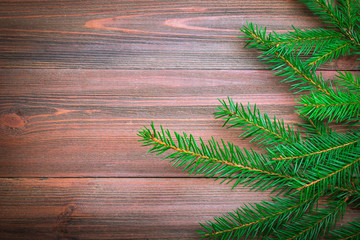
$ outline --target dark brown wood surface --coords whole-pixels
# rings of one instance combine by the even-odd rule
[[[212,113],[220,100],[229,96],[240,102],[254,104],[271,116],[275,114],[287,122],[298,122],[293,105],[295,96],[288,91],[289,85],[283,84],[266,69],[267,65],[257,61],[258,52],[243,48],[244,40],[238,38],[238,29],[248,21],[268,26],[269,30],[287,31],[292,25],[302,28],[323,26],[299,1],[252,1],[248,0],[220,1],[203,0],[195,1],[34,1],[0,1],[0,239],[197,239],[198,222],[203,222],[246,203],[269,199],[269,193],[250,192],[247,188],[232,189],[230,185],[220,185],[212,180],[196,178],[171,167],[168,162],[152,154],[148,154],[138,141],[137,132],[144,125],[149,126],[150,121],[175,131],[191,133],[197,137],[223,139],[247,147],[248,143],[237,138],[239,132],[222,128],[222,120],[214,120]],[[351,56],[322,67],[324,76],[331,78],[337,70],[355,70],[355,64]],[[348,219],[360,214],[359,210],[348,211]]]

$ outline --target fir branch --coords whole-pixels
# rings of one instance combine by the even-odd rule
[[[312,162],[316,160],[317,164],[321,163],[327,160],[329,153],[340,156],[344,151],[349,151],[350,149],[358,146],[360,141],[360,131],[355,131],[357,132],[334,133],[317,137],[308,138],[300,143],[296,143],[292,145],[279,145],[273,148],[275,150],[267,149],[272,154],[273,158],[272,159],[276,161],[294,160],[298,160],[300,159],[307,162]]]
[[[334,133],[327,135],[319,136],[306,139],[304,142],[291,145],[279,145],[271,149],[267,149],[273,161],[277,162],[277,166],[275,169],[281,169],[288,174],[303,179],[311,179],[309,176],[309,168],[314,175],[321,173],[316,170],[321,166],[323,166],[327,173],[332,174],[331,170],[336,171],[335,165],[339,163],[338,160],[343,154],[352,153],[357,153],[360,145],[360,132],[358,131],[354,133],[349,132],[345,133]],[[324,189],[330,184],[326,183],[327,185],[322,187]],[[332,184],[332,186],[338,186],[340,185]]]
[[[306,212],[313,208],[314,204],[318,201],[320,195],[316,194],[307,199],[300,199],[300,195],[291,195],[286,198],[272,198],[273,202],[269,202],[263,201],[261,204],[247,205],[219,218],[215,218],[215,222],[209,221],[207,225],[201,224],[204,229],[203,231],[198,231],[205,237],[212,239],[227,239],[244,237],[251,239],[268,236],[274,229],[278,229],[283,224],[290,220],[299,218]]]
[[[331,199],[337,200],[342,199],[348,199],[347,202],[349,207],[352,208],[359,208],[360,206],[360,186],[356,186],[353,181],[351,186],[343,187],[333,186],[328,192],[324,193],[324,195],[328,195]]]
[[[305,3],[308,7],[314,14],[319,16],[324,22],[333,24],[334,25],[339,28],[345,27],[344,26],[344,22],[342,13],[338,11],[338,8],[334,5],[333,1],[325,0],[299,0]]]
[[[308,7],[308,8],[314,12],[314,14],[319,16],[325,23],[329,23],[332,24],[339,29],[342,34],[351,41],[353,45],[360,46],[359,39],[355,38],[352,33],[352,32],[347,23],[346,18],[344,15],[333,2],[334,1],[326,0],[299,0],[305,3]]]
[[[275,32],[269,33],[269,42],[273,48],[273,51],[275,51],[282,55],[287,54],[291,52],[297,52],[298,55],[308,55],[312,50],[314,55],[318,50],[323,48],[326,46],[331,45],[335,42],[342,37],[342,34],[336,31],[330,29],[326,29],[318,28],[301,30],[296,28],[292,26],[294,30],[283,34],[278,34]]]
[[[331,201],[326,205],[327,209],[322,209],[316,210],[308,214],[304,214],[302,218],[297,221],[293,221],[289,223],[284,225],[282,229],[275,231],[275,235],[276,239],[296,240],[311,239],[316,239],[325,235],[329,230],[335,226],[339,219],[341,219],[345,212],[348,202],[347,204],[348,199],[347,198],[342,201]]]
[[[325,176],[312,182],[305,185],[297,189],[298,190],[303,190],[303,189],[311,187],[311,186],[316,184],[322,181],[324,181],[339,173],[348,169],[352,166],[356,164],[357,165],[359,164],[360,158],[359,158],[352,162],[351,162],[334,172],[332,172]]]
[[[191,134],[189,137],[185,134],[182,136],[175,132],[174,134],[177,140],[177,145],[168,130],[164,131],[162,127],[160,132],[155,130],[154,124],[151,124],[152,131],[145,127],[139,132],[139,136],[143,138],[140,141],[144,142],[144,146],[153,146],[149,151],[159,154],[163,153],[170,149],[175,150],[175,152],[165,157],[165,159],[171,159],[174,167],[184,166],[184,170],[187,170],[191,174],[202,174],[207,177],[213,177],[218,174],[218,179],[225,177],[222,182],[227,181],[235,181],[233,188],[239,184],[243,184],[257,190],[274,190],[289,191],[304,183],[303,180],[287,175],[281,171],[274,171],[273,167],[265,156],[245,149],[243,154],[240,148],[229,143],[222,142],[221,145],[213,139],[209,141],[207,146],[200,137],[200,148]]]
[[[348,71],[343,71],[345,72],[337,72],[337,75],[335,76],[335,80],[338,86],[345,90],[347,90],[351,92],[351,93],[360,94],[357,92],[360,92],[360,75],[358,74],[354,74]]]
[[[351,30],[352,29],[354,25],[356,25],[359,19],[359,16],[356,14],[358,14],[360,10],[359,5],[359,1],[357,0],[338,0],[338,7],[339,9],[343,14],[345,21],[346,19],[345,23],[347,24],[347,28]]]
[[[355,196],[355,197],[360,193],[360,189],[354,188],[353,186],[349,186],[345,188],[345,187],[332,186],[331,188],[337,191],[340,191],[341,192],[340,196],[339,194],[337,195],[342,197],[338,197],[336,198],[341,198],[345,196],[346,197]],[[347,195],[344,195],[345,194]]]
[[[275,49],[277,48],[272,48],[270,41],[268,37],[266,37],[266,29],[259,28],[258,26],[248,22],[248,25],[243,27],[241,31],[245,33],[248,39],[246,47],[251,48],[255,48],[262,51],[264,54],[260,56],[262,60],[268,63],[274,64],[271,68],[276,71],[275,75],[280,76],[287,77],[281,82],[288,82],[293,84],[291,89],[298,88],[300,93],[302,91],[317,90],[325,94],[331,96],[321,76],[323,75],[317,76],[315,72],[310,69],[300,58],[290,53],[288,54],[282,54]]]
[[[216,119],[221,118],[226,120],[223,126],[227,124],[229,125],[229,128],[235,127],[239,127],[246,132],[239,135],[244,138],[253,137],[253,138],[250,142],[258,141],[257,145],[258,144],[261,146],[270,146],[277,143],[290,143],[290,144],[302,141],[301,135],[294,130],[293,126],[285,125],[283,120],[278,120],[274,117],[272,121],[267,114],[261,115],[259,110],[254,106],[253,111],[249,105],[245,108],[241,103],[239,107],[239,105],[234,103],[232,99],[228,97],[228,103],[225,102],[225,100],[219,100],[222,105],[221,107],[218,107],[217,112],[214,113]]]
[[[351,186],[355,175],[355,181],[359,182],[360,174],[360,147],[354,149],[354,152],[347,152],[338,157],[331,157],[331,164],[319,164],[312,168],[307,168],[306,173],[308,183],[297,189],[299,191],[306,197],[318,192],[324,192],[328,190],[335,191],[334,186],[343,187],[347,187]]]
[[[317,119],[312,119],[306,116],[301,115],[297,115],[306,122],[302,123],[296,123],[297,126],[304,129],[304,134],[308,135],[306,136],[309,137],[313,137],[326,135],[330,134],[334,131],[327,122],[324,122]]]
[[[359,208],[360,206],[360,191],[359,186],[358,188],[352,191],[349,191],[350,197],[349,205],[354,208]],[[348,189],[351,190],[353,189]]]
[[[316,68],[321,64],[326,62],[330,62],[334,59],[339,58],[340,54],[342,56],[349,54],[351,47],[351,43],[346,41],[339,41],[339,40],[335,43],[326,45],[320,50],[313,54],[313,57],[309,58],[306,62],[308,65]]]
[[[356,179],[354,179],[351,186],[343,187],[336,187],[338,186],[331,188],[336,191],[331,192],[331,198],[336,199],[348,198],[348,203],[351,208],[359,208],[360,206],[360,185],[355,185],[354,181],[356,181]]]
[[[297,112],[302,115],[309,116],[307,117],[322,120],[328,118],[329,122],[333,121],[340,122],[353,118],[359,118],[360,114],[360,95],[354,94],[347,92],[342,91],[335,85],[335,89],[327,88],[331,94],[330,96],[323,94],[317,94],[313,92],[309,95],[302,95],[296,102],[302,105],[296,107],[298,108]]]
[[[347,225],[344,225],[337,229],[331,231],[329,235],[330,235],[330,239],[337,240],[359,240],[360,238],[360,218],[356,218],[355,221],[348,222]]]

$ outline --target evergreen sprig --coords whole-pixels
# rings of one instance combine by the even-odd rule
[[[305,63],[310,66],[317,67],[323,63],[327,62],[331,62],[334,58],[339,58],[339,56],[343,56],[348,55],[351,49],[351,42],[342,40],[338,40],[338,41],[331,44],[328,44],[324,46],[318,51],[312,54],[314,55],[305,62]]]
[[[354,221],[350,222],[348,222],[348,224],[341,227],[339,229],[333,230],[330,233],[330,238],[335,240],[356,240],[360,239],[360,218],[358,218]]]
[[[341,157],[331,157],[331,163],[321,164],[304,170],[306,178],[308,182],[301,187],[296,189],[301,192],[305,198],[306,198],[320,192],[323,193],[327,191],[333,191],[338,190],[334,187],[341,187],[346,188],[351,187],[353,182],[359,182],[360,172],[360,148],[358,148],[356,153],[349,152],[351,153],[342,154]]]
[[[318,239],[318,238],[328,234],[329,231],[344,214],[347,206],[347,199],[340,201],[330,201],[326,204],[324,209],[319,209],[315,210],[303,215],[299,220],[293,221],[289,224],[284,224],[280,229],[276,230],[274,234],[276,236],[272,239],[300,240],[305,239]]]
[[[297,92],[306,91],[319,91],[324,94],[329,95],[328,88],[321,74],[317,75],[315,71],[302,60],[298,55],[291,52],[287,53],[282,53],[277,47],[273,48],[271,43],[271,38],[266,35],[266,29],[250,23],[241,29],[245,34],[248,39],[246,46],[248,48],[255,48],[263,52],[259,59],[274,66],[269,67],[274,71],[277,76],[285,77],[282,82],[292,83],[292,89],[298,89]]]
[[[336,85],[334,86],[335,90],[328,88],[328,90],[332,95],[318,94],[314,92],[308,95],[301,95],[297,102],[301,105],[297,106],[299,114],[314,119],[322,120],[326,119],[330,122],[334,121],[338,122],[342,122],[348,119],[354,118],[358,118],[360,115],[360,94],[354,94],[348,91],[341,91]]]
[[[273,49],[272,51],[276,51],[280,54],[284,54],[293,52],[299,55],[309,55],[311,52],[316,53],[321,49],[328,45],[333,45],[343,35],[335,30],[329,29],[318,28],[312,29],[303,29],[305,30],[298,29],[293,26],[294,31],[289,31],[288,33],[280,34],[273,32],[269,34],[269,43]]]
[[[307,210],[312,208],[319,198],[318,193],[309,198],[301,200],[299,195],[293,194],[285,198],[275,197],[277,198],[272,198],[272,202],[266,201],[262,201],[262,203],[250,204],[236,210],[228,213],[219,218],[215,218],[215,222],[207,222],[207,225],[201,224],[205,230],[199,232],[205,237],[215,238],[219,236],[223,239],[228,239],[237,238],[237,236],[247,236],[248,239],[253,239],[261,237],[268,236],[273,233],[272,230],[280,227],[291,219],[300,219]]]
[[[269,146],[280,143],[292,143],[301,142],[302,140],[300,133],[294,130],[294,126],[285,125],[283,120],[279,120],[274,117],[272,121],[266,113],[261,115],[255,104],[252,110],[249,104],[246,108],[241,104],[236,103],[230,98],[228,98],[228,103],[224,100],[219,100],[222,106],[217,108],[217,112],[214,113],[215,118],[222,118],[227,121],[222,126],[228,125],[229,128],[238,127],[245,131],[239,135],[244,138],[253,137],[250,142],[259,141],[256,143],[260,146]]]
[[[238,147],[230,143],[225,143],[222,139],[220,143],[213,139],[209,140],[207,145],[200,137],[198,144],[192,135],[188,136],[185,132],[182,136],[176,132],[173,134],[177,140],[175,142],[171,132],[160,127],[162,131],[156,131],[152,123],[151,130],[145,127],[139,132],[139,136],[143,138],[144,145],[153,147],[148,151],[160,154],[170,150],[175,150],[164,159],[170,159],[174,167],[183,167],[183,169],[194,175],[201,174],[207,177],[218,177],[215,179],[220,179],[224,177],[223,182],[227,180],[234,181],[234,187],[241,183],[245,186],[249,186],[253,189],[262,190],[278,190],[280,185],[283,191],[302,186],[298,183],[302,181],[290,175],[274,170],[274,165],[270,164],[268,159],[264,156],[251,150],[242,150]]]
[[[351,93],[353,93],[357,94],[360,90],[360,75],[358,74],[354,74],[350,72],[346,71],[342,72],[338,72],[338,75],[335,76],[335,80],[338,85],[338,86]]]
[[[299,115],[299,117],[303,122],[294,124],[297,126],[301,129],[303,129],[303,131],[300,131],[308,137],[315,137],[320,135],[321,136],[325,135],[330,134],[335,130],[331,128],[329,123],[328,122],[324,122],[317,119],[312,119],[307,116],[305,116]]]
[[[341,156],[344,152],[355,151],[360,145],[360,131],[355,132],[335,133],[327,134],[319,136],[312,137],[307,139],[302,142],[291,144],[284,144],[278,145],[272,149],[267,149],[273,161],[277,161],[279,164],[278,168],[285,167],[291,165],[295,167],[307,167],[311,165],[314,166],[325,163],[330,159],[335,156]]]
[[[314,14],[317,15],[326,23],[332,24],[335,27],[348,39],[356,46],[359,46],[360,42],[359,36],[359,32],[355,31],[354,26],[358,29],[359,19],[359,11],[356,10],[359,9],[359,4],[358,0],[342,0],[338,6],[335,2],[330,0],[299,0],[305,3]]]
[[[182,168],[190,174],[214,178],[223,182],[233,182],[233,188],[239,185],[250,187],[251,190],[269,190],[281,195],[260,203],[247,204],[201,225],[202,238],[219,239],[302,239],[306,240],[322,238],[339,239],[360,239],[360,217],[335,230],[336,225],[342,218],[347,208],[360,208],[360,77],[357,73],[346,71],[337,73],[334,79],[327,80],[316,70],[320,65],[348,54],[360,54],[360,0],[299,0],[303,2],[331,28],[299,29],[293,27],[293,31],[281,34],[275,32],[267,33],[266,28],[249,23],[241,29],[247,39],[246,47],[261,50],[260,59],[268,64],[277,76],[283,77],[282,81],[290,83],[294,93],[302,93],[296,99],[296,110],[301,122],[296,124],[285,124],[284,120],[270,117],[265,113],[261,113],[257,107],[234,102],[229,96],[227,100],[220,100],[220,105],[214,114],[215,118],[225,120],[223,126],[240,129],[240,137],[247,138],[263,150],[261,154],[252,149],[243,149],[233,144],[212,138],[205,143],[202,139],[196,140],[192,135],[173,133],[160,127],[158,132],[152,123],[150,129],[145,127],[138,132],[144,145],[152,147],[149,151],[158,154],[168,153],[164,158],[169,159],[173,166]],[[341,124],[352,129],[346,131],[334,130],[333,123]]]

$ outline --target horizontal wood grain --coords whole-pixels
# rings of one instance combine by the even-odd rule
[[[207,179],[140,179],[116,179],[112,178],[104,179],[71,178],[59,179],[9,179],[1,178],[0,183],[0,191],[2,195],[0,203],[0,232],[3,239],[31,239],[129,239],[198,239],[199,235],[195,232],[199,227],[198,222],[203,222],[251,202],[259,202],[263,200],[269,200],[269,192],[251,192],[246,188],[238,187],[232,191],[229,185],[222,185]],[[360,210],[352,210],[347,212],[344,221],[351,219],[360,214]]]
[[[267,66],[258,62],[255,58],[260,54],[255,50],[244,49],[245,39],[239,39],[239,30],[247,21],[266,26],[269,30],[286,31],[292,29],[292,25],[302,29],[323,26],[317,18],[311,14],[303,4],[297,1],[285,1],[281,0],[261,1],[230,0],[224,1],[168,1],[164,0],[106,1],[89,0],[85,1],[0,1],[0,68],[65,68],[130,69],[263,69]],[[346,61],[336,61],[327,65],[322,69],[354,69],[356,65],[351,57]]]
[[[230,189],[229,185],[220,185],[212,180],[198,179],[93,179],[78,178],[54,179],[0,179],[0,191],[2,195],[0,203],[0,233],[3,239],[23,239],[25,235],[27,239],[167,239],[198,239],[199,235],[195,231],[200,228],[198,222],[204,222],[249,202],[257,202],[270,199],[267,192],[250,192],[245,188]]]
[[[120,177],[145,176],[149,177],[164,176],[187,176],[169,165],[158,156],[145,153],[149,149],[141,147],[137,133],[143,125],[149,126],[153,120],[157,127],[161,124],[173,131],[192,133],[196,137],[223,139],[249,148],[248,140],[240,140],[237,136],[241,133],[235,129],[228,130],[222,127],[223,120],[214,120],[213,113],[219,104],[217,98],[223,99],[230,95],[237,102],[256,104],[264,112],[284,119],[287,123],[299,121],[295,114],[293,104],[295,97],[288,90],[289,84],[278,84],[279,79],[267,71],[171,71],[85,70],[0,70],[0,156],[0,177],[46,177],[105,176]],[[324,77],[331,77],[335,72],[325,72]]]
[[[272,76],[266,65],[256,59],[259,54],[255,49],[244,49],[245,40],[241,38],[239,30],[247,21],[266,26],[271,31],[285,32],[291,29],[291,25],[301,28],[326,27],[301,2],[293,0],[190,0],[81,0],[18,0],[0,1],[0,239],[68,240],[93,239],[199,239],[199,224],[245,204],[270,199],[270,192],[253,192],[240,186],[231,191],[231,185],[220,184],[212,179],[192,178],[156,155],[147,153],[148,148],[142,147],[136,132],[143,126],[149,126],[151,121],[173,131],[192,133],[196,137],[223,139],[245,147],[254,146],[238,138],[240,131],[221,128],[223,121],[214,119],[212,113],[219,104],[217,100],[230,96],[236,101],[252,105],[257,104],[261,111],[284,119],[286,123],[297,122],[293,104],[296,96],[290,93],[288,84],[279,84],[280,78]],[[355,57],[347,57],[322,66],[325,78],[332,78],[337,70],[356,70]],[[344,221],[350,220],[360,215],[360,210],[349,209]]]

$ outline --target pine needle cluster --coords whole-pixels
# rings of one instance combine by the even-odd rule
[[[253,190],[270,190],[279,194],[271,200],[258,203],[249,203],[203,224],[200,232],[204,238],[215,239],[320,239],[360,239],[360,217],[337,228],[336,225],[343,217],[347,208],[360,208],[360,75],[350,71],[338,72],[333,79],[326,79],[316,70],[320,65],[342,56],[350,54],[360,54],[360,2],[356,0],[339,0],[335,2],[328,0],[300,0],[323,21],[327,24],[330,28],[300,29],[293,27],[293,31],[282,34],[274,32],[267,33],[266,28],[249,23],[241,29],[247,40],[247,47],[261,50],[260,59],[270,65],[275,74],[290,84],[294,93],[299,93],[296,102],[296,112],[302,120],[300,124],[285,124],[283,120],[260,113],[257,107],[234,102],[231,98],[220,100],[220,105],[214,114],[217,119],[224,119],[224,126],[242,129],[241,138],[250,138],[253,143],[264,150],[261,154],[252,149],[243,149],[231,143],[212,139],[206,143],[200,138],[197,142],[192,135],[173,133],[160,127],[158,132],[152,123],[150,128],[144,127],[138,134],[145,146],[151,146],[150,152],[160,154],[171,151],[165,158],[170,160],[175,167],[180,167],[192,174],[198,174],[232,183],[234,187],[240,185],[249,187]],[[332,128],[333,123],[341,124],[345,130],[341,131]]]

